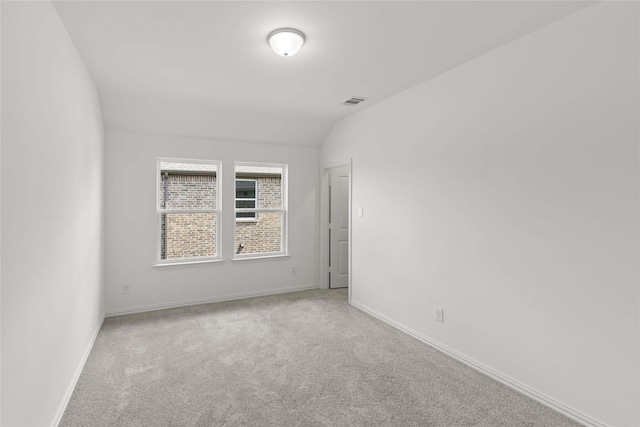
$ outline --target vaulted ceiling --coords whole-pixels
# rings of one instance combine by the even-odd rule
[[[99,90],[106,128],[173,133],[196,136],[319,146],[337,120],[433,77],[587,6],[590,2],[525,1],[103,1],[54,1],[55,7],[68,30]],[[307,40],[300,52],[292,57],[280,57],[271,51],[266,39],[268,32],[279,27],[295,27],[304,32]],[[341,103],[353,96],[367,97],[367,101],[356,107],[346,107]]]

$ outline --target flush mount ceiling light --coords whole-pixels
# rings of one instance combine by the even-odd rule
[[[305,42],[305,36],[301,31],[291,28],[281,28],[273,31],[267,37],[269,44],[275,53],[282,56],[292,56],[296,54]]]

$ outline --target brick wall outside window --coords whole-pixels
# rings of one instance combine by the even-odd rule
[[[217,219],[215,213],[182,213],[178,214],[163,214],[161,218],[161,259],[172,259],[216,256],[216,223]],[[185,175],[169,174],[167,180],[163,179],[160,184],[160,192],[161,208],[172,209],[215,209],[217,197],[216,190],[216,183],[217,177],[212,175]],[[165,185],[167,197],[165,201]]]
[[[257,221],[241,222],[236,222],[236,231],[235,252],[238,254],[244,254],[278,252],[282,251],[282,214],[278,212],[274,213],[257,213]],[[282,199],[282,183],[280,177],[261,177],[256,178],[258,187],[258,208],[277,208],[281,207]]]
[[[174,259],[216,256],[216,225],[217,219],[215,213],[183,213],[179,214],[161,214],[161,259]],[[215,209],[217,196],[216,191],[217,176],[211,175],[182,175],[173,173],[168,175],[168,180],[162,179],[159,188],[160,207],[168,209]],[[236,222],[236,233],[235,252],[244,254],[253,253],[280,252],[282,248],[282,213],[258,213],[256,221],[244,222]],[[281,177],[256,177],[258,188],[258,208],[279,208],[282,198]],[[240,243],[245,247],[239,251]],[[167,192],[165,201],[165,185]]]

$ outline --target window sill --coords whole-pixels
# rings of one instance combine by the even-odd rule
[[[258,260],[263,259],[282,258],[286,258],[290,257],[290,254],[286,253],[286,254],[264,255],[249,256],[249,255],[241,257],[235,257],[230,260],[233,262],[237,261]]]
[[[216,263],[225,262],[225,259],[210,259],[206,260],[197,260],[169,262],[162,263],[158,263],[154,264],[154,267],[167,267],[187,265],[197,264],[201,264]]]

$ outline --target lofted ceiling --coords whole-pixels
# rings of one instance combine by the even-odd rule
[[[99,90],[106,127],[254,141],[319,146],[336,121],[568,15],[590,4],[582,1],[168,1],[57,1],[53,2]],[[304,32],[307,39],[300,52],[292,57],[281,57],[271,51],[266,39],[268,32],[281,27],[294,27]],[[355,107],[345,107],[341,103],[353,96],[367,97],[367,101]]]

